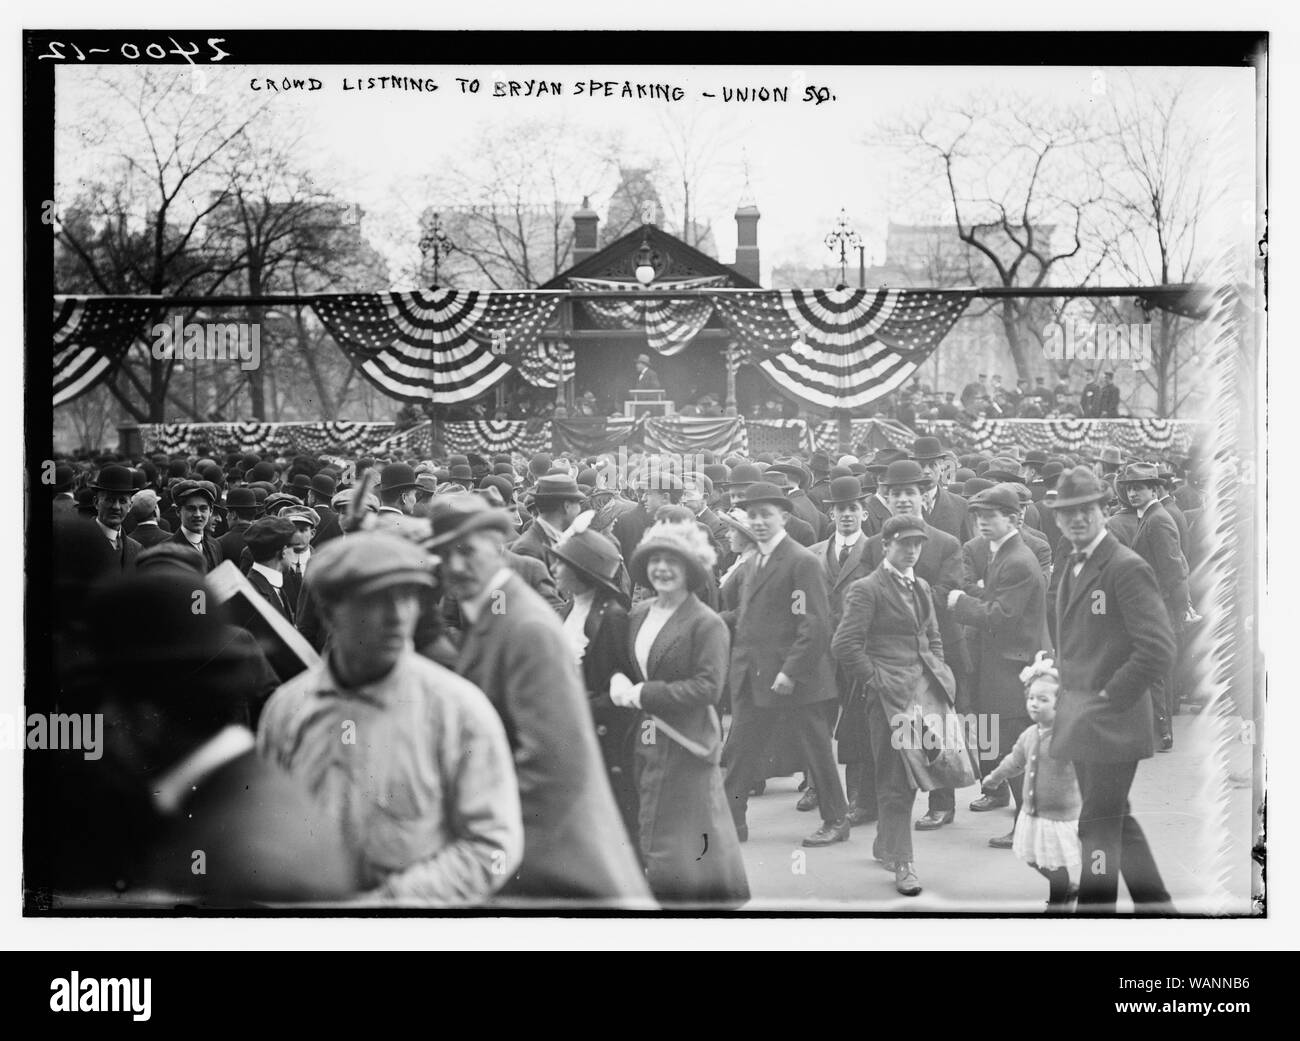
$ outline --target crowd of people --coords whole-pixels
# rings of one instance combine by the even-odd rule
[[[915,430],[918,420],[968,422],[973,418],[1036,419],[1074,418],[1120,418],[1120,391],[1110,369],[1091,374],[1081,390],[1075,392],[1064,377],[1049,387],[1045,377],[1035,377],[1033,385],[1025,378],[1005,384],[1001,375],[978,374],[977,379],[966,384],[960,392],[939,390],[927,384],[917,375],[908,386],[882,400],[882,415],[896,420]]]
[[[1186,685],[1176,650],[1196,616],[1188,590],[1189,560],[1196,563],[1201,507],[1195,459],[1127,460],[1113,447],[1087,459],[1063,450],[958,454],[932,436],[906,446],[842,456],[746,457],[442,455],[429,460],[183,453],[56,462],[49,488],[53,520],[53,711],[104,715],[104,756],[29,757],[28,818],[61,823],[29,830],[27,880],[57,893],[116,892],[203,904],[257,902],[400,907],[527,906],[537,902],[616,909],[743,907],[752,896],[741,847],[749,838],[748,805],[773,777],[804,774],[796,811],[821,817],[802,844],[816,850],[871,828],[873,855],[906,897],[923,890],[915,833],[952,824],[958,788],[981,782],[970,811],[1007,818],[989,843],[1013,851],[1048,879],[1049,911],[1113,912],[1121,875],[1138,910],[1169,913],[1173,905],[1127,798],[1138,762],[1173,746],[1172,720]],[[943,721],[980,717],[995,739],[977,747]],[[869,899],[880,882],[866,874],[859,895]],[[917,791],[929,802],[913,820]]]

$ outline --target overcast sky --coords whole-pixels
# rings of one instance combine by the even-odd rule
[[[414,259],[415,221],[424,202],[417,189],[423,179],[449,161],[464,161],[484,130],[505,136],[520,124],[537,119],[564,120],[575,137],[619,132],[630,164],[666,156],[664,113],[698,120],[703,133],[720,141],[701,195],[722,261],[732,262],[735,246],[734,209],[744,190],[746,167],[752,193],[762,213],[759,234],[765,283],[773,263],[823,264],[831,261],[823,241],[842,207],[866,243],[869,257],[881,262],[887,222],[948,216],[919,202],[887,154],[866,144],[878,127],[929,105],[944,106],[982,90],[1002,95],[1021,90],[1045,102],[1086,113],[1097,112],[1106,90],[1127,90],[1129,71],[1076,66],[1070,68],[559,66],[225,67],[203,69],[205,99],[244,102],[256,97],[251,80],[317,77],[323,89],[277,94],[271,100],[278,122],[310,132],[303,159],[327,183],[341,184],[368,215],[364,230],[387,257],[394,275]],[[1150,69],[1131,72],[1136,88],[1173,78],[1184,80],[1211,158],[1231,200],[1215,218],[1214,234],[1240,234],[1254,191],[1254,85],[1250,69]],[[58,71],[58,109],[63,129],[105,104],[87,69],[63,65]],[[678,103],[575,95],[575,84],[596,81],[666,84],[682,88],[686,98]],[[62,134],[56,166],[61,184],[76,180],[96,164],[97,152]],[[402,75],[433,79],[440,89],[432,93],[342,89],[363,77]],[[562,96],[493,97],[494,81],[561,80]],[[784,103],[724,103],[723,87],[788,86],[790,99]],[[835,99],[821,104],[802,101],[805,86],[825,86]],[[456,77],[480,79],[479,94],[463,93]],[[604,200],[597,196],[591,201],[603,215]]]

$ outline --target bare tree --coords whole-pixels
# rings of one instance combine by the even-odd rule
[[[55,216],[56,248],[64,254],[56,263],[56,274],[65,276],[55,291],[112,294],[214,293],[238,270],[243,260],[211,247],[205,219],[228,199],[231,186],[220,161],[244,135],[260,110],[230,105],[195,89],[198,81],[184,69],[100,69],[93,87],[103,102],[80,114],[83,120],[99,124],[94,134],[79,139],[66,133],[61,147],[76,149],[88,142],[98,144],[97,173],[60,186],[73,203]],[[146,343],[138,343],[106,386],[137,421],[163,421],[169,400],[188,415],[193,410],[168,391],[177,359],[154,359]]]
[[[1164,285],[1203,280],[1211,266],[1212,246],[1201,232],[1204,215],[1222,199],[1224,188],[1210,183],[1206,129],[1189,107],[1185,84],[1173,83],[1137,88],[1131,79],[1108,92],[1107,117],[1110,140],[1123,163],[1109,181],[1104,206],[1110,219],[1105,232],[1111,261],[1128,283]],[[1173,416],[1190,395],[1199,392],[1195,379],[1187,379],[1178,387],[1178,374],[1196,350],[1196,319],[1160,308],[1145,314],[1135,313],[1129,301],[1108,301],[1103,317],[1118,322],[1150,321],[1151,327],[1151,365],[1138,371],[1142,379],[1154,389],[1158,416]]]
[[[958,238],[968,252],[967,268],[973,282],[1020,288],[1051,284],[1082,285],[1103,263],[1105,251],[1091,248],[1090,228],[1103,198],[1105,168],[1093,149],[1101,137],[1080,114],[1046,106],[1031,98],[991,98],[975,96],[953,107],[932,110],[885,128],[878,141],[910,162],[908,177],[942,199]],[[997,314],[1019,378],[1031,378],[1030,353],[1041,348],[1044,329],[1053,321],[1053,309],[1040,299],[1004,297],[988,307]]]

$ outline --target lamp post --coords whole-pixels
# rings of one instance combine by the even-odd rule
[[[863,246],[859,234],[849,226],[846,211],[842,209],[834,230],[825,239],[826,246],[833,253],[838,252],[841,272],[839,283],[842,286],[847,284],[847,267],[848,259],[851,250],[858,250]]]
[[[423,233],[418,243],[422,258],[422,265],[432,258],[433,272],[432,285],[436,287],[439,281],[439,269],[442,258],[457,248],[445,232],[442,226],[439,213],[434,212],[431,218],[426,216],[421,222]]]

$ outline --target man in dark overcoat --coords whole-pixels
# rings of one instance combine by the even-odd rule
[[[1138,912],[1173,914],[1169,896],[1141,828],[1130,812],[1128,794],[1140,760],[1152,757],[1154,745],[1153,716],[1149,687],[1168,671],[1174,655],[1173,633],[1152,568],[1106,530],[1102,504],[1109,496],[1109,488],[1087,468],[1079,467],[1062,476],[1052,508],[1073,549],[1061,573],[1056,602],[1056,642],[1061,682],[1051,755],[1074,763],[1082,799],[1079,828],[1083,867],[1078,907],[1081,912],[1113,913],[1121,873]]]

